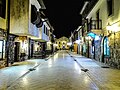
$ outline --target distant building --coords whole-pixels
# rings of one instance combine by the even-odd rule
[[[58,51],[59,50],[63,50],[68,49],[68,45],[66,44],[70,41],[69,40],[68,38],[63,36],[64,37],[62,37],[58,39],[57,38],[55,42],[57,46]]]

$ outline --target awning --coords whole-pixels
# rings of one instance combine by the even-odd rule
[[[95,38],[96,34],[92,32],[89,32],[87,35],[93,38]]]
[[[92,32],[88,32],[90,33],[86,34],[96,40],[99,40],[100,38],[100,36]]]

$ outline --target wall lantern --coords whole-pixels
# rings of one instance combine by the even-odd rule
[[[109,22],[106,28],[107,30],[111,30],[111,24],[110,26]]]
[[[67,45],[71,46],[73,44],[70,42],[68,42]]]

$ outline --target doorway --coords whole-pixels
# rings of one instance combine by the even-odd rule
[[[110,49],[109,45],[108,36],[107,38],[106,36],[102,38],[101,45],[101,57],[100,61],[104,63],[105,61],[106,58],[107,60],[110,56]]]
[[[31,44],[31,59],[33,56],[33,52],[34,46],[35,45]]]
[[[20,42],[15,42],[15,51],[14,58],[14,62],[18,62],[19,61],[19,57],[20,47]]]

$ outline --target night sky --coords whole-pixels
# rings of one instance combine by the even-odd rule
[[[83,5],[83,1],[85,0],[43,0],[45,5],[46,9],[45,13],[54,29],[54,32],[53,32],[56,36],[56,38],[59,38],[63,36],[69,37],[71,33],[71,31],[75,31],[73,30],[77,29],[78,26],[81,25],[81,15],[79,14],[81,9]]]

